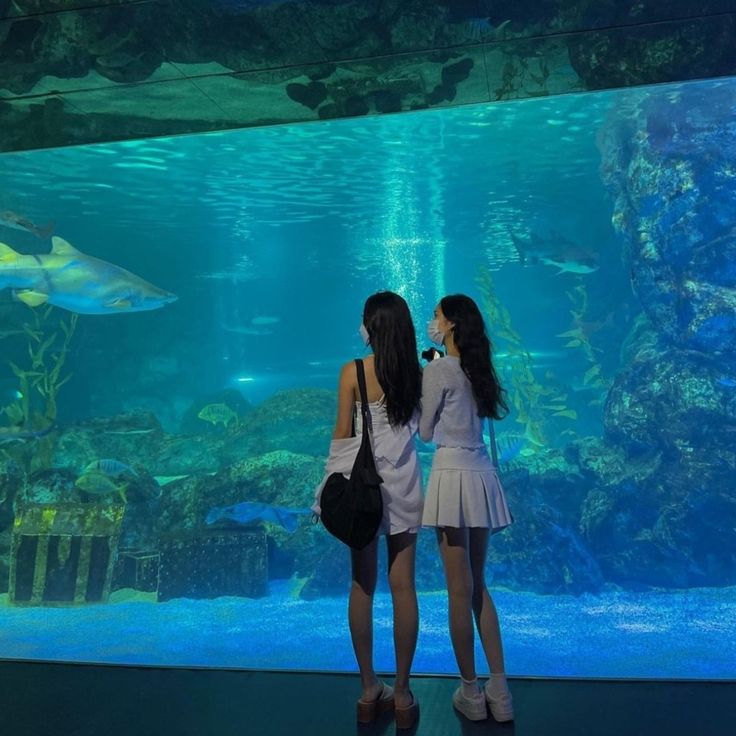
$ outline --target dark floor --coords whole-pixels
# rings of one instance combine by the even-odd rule
[[[354,719],[354,702],[359,690],[355,675],[145,668],[0,661],[0,733],[10,736],[98,736],[161,736],[172,733],[178,736],[281,735],[306,736],[330,734],[394,734],[395,728],[390,717],[373,725],[358,727]],[[736,735],[736,683],[521,679],[511,681],[517,714],[516,724],[471,723],[456,715],[449,703],[456,681],[445,677],[417,677],[412,687],[421,703],[421,720],[410,734],[446,736],[488,733],[542,736],[549,734],[596,736],[634,736],[638,734],[673,736]]]

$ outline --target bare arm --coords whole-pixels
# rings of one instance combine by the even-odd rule
[[[423,372],[422,381],[422,408],[419,426],[419,435],[424,442],[430,442],[433,436],[434,429],[439,417],[444,396],[444,387],[439,370],[427,366]]]
[[[338,390],[338,406],[336,423],[333,433],[333,439],[344,439],[352,436],[353,417],[355,402],[354,397],[357,384],[357,372],[355,367],[355,363],[352,361],[343,366],[340,374]]]

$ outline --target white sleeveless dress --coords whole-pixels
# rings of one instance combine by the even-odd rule
[[[423,502],[421,474],[415,443],[415,437],[418,425],[417,418],[413,419],[406,425],[394,429],[390,424],[383,399],[369,403],[372,425],[373,449],[377,471],[383,480],[381,487],[383,502],[383,520],[378,533],[392,535],[407,531],[416,533],[421,525]],[[356,401],[356,437],[332,440],[323,478],[315,492],[315,501],[311,508],[316,514],[320,514],[320,496],[325,483],[331,473],[340,472],[349,477],[361,440],[361,403]]]

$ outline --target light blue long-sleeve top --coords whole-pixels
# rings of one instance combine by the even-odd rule
[[[452,356],[446,356],[432,361],[424,368],[422,384],[422,409],[419,427],[419,433],[422,440],[426,442],[433,440],[438,447],[460,447],[473,449],[483,447],[482,424],[484,420],[479,416],[470,381],[461,368],[459,358]]]

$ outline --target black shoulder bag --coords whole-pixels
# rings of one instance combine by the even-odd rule
[[[355,550],[361,550],[375,538],[382,520],[383,512],[383,503],[380,486],[382,480],[376,469],[370,438],[372,428],[366,388],[363,360],[355,359],[361,401],[362,427],[361,443],[348,479],[341,473],[332,473],[328,478],[323,488],[320,499],[320,517],[326,529],[334,536]]]

